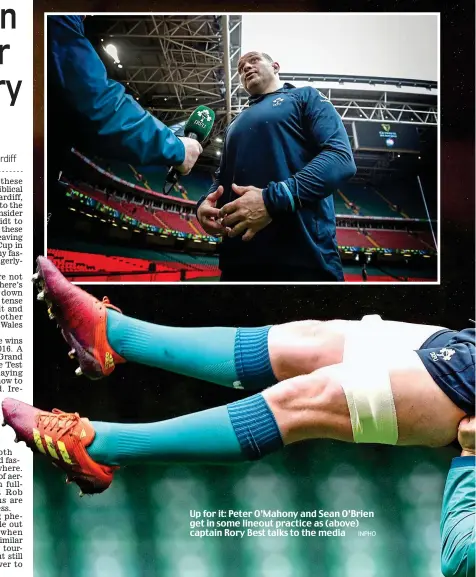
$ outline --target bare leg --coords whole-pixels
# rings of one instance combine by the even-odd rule
[[[349,366],[343,363],[315,370],[310,374],[296,377],[282,382],[264,391],[263,395],[268,403],[275,417],[285,444],[313,438],[331,438],[344,441],[353,442],[351,423],[346,398],[341,385],[344,378],[348,378]],[[398,445],[445,446],[456,438],[458,425],[465,413],[455,406],[436,384],[426,370],[415,351],[401,352],[389,367],[389,374],[396,407],[399,435]],[[367,369],[363,363],[361,370],[364,377]],[[355,366],[351,370],[355,372]]]
[[[279,382],[296,376],[308,374],[318,369],[343,362],[345,344],[351,332],[354,336],[359,334],[362,321],[354,321],[338,320],[324,321],[308,320],[276,325],[271,328],[268,337],[268,345],[271,363],[274,374]],[[381,321],[381,330],[378,335],[379,347],[391,347],[396,348],[400,351],[410,351],[418,349],[431,335],[445,327],[389,321]],[[373,343],[367,343],[371,349]]]

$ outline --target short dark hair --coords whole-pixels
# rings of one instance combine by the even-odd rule
[[[274,62],[273,58],[268,54],[263,52],[255,51],[251,51],[241,56],[238,62],[238,66],[237,67],[239,71],[240,67],[240,63],[242,59],[251,55],[259,55],[263,56],[266,60],[272,63]]]

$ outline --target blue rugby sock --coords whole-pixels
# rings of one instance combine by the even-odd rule
[[[259,459],[270,453],[283,447],[281,435],[273,414],[260,393],[249,398],[231,404],[155,423],[139,424],[122,424],[98,422],[92,422],[96,434],[92,443],[87,449],[90,456],[99,463],[110,465],[126,465],[142,462],[210,463],[223,464],[240,462]]]
[[[226,386],[243,389],[263,389],[277,382],[272,370],[268,349],[268,334],[270,327],[248,328],[217,327],[193,328],[183,328],[163,326],[149,323],[125,316],[113,310],[107,310],[107,335],[109,343],[116,352],[128,361],[149,365]]]

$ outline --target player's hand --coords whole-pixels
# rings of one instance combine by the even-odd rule
[[[272,220],[268,213],[263,200],[262,189],[252,186],[239,186],[233,183],[232,190],[241,197],[223,206],[220,212],[227,236],[233,237],[243,234],[242,241],[250,241],[257,233],[268,225]]]
[[[186,137],[178,137],[184,145],[185,149],[185,157],[184,161],[181,165],[176,167],[179,172],[183,175],[189,174],[197,161],[199,156],[203,151],[201,144],[196,140]]]
[[[471,417],[466,417],[462,419],[459,425],[458,434],[458,440],[463,450],[462,452],[462,456],[476,456],[475,447],[475,437],[476,433],[475,420],[475,416]]]
[[[197,217],[203,229],[209,234],[216,236],[224,235],[224,228],[221,222],[220,211],[216,206],[218,200],[222,195],[224,190],[223,186],[219,186],[216,191],[209,194],[200,206],[197,212]]]

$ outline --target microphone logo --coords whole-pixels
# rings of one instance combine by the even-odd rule
[[[205,121],[207,122],[211,122],[212,120],[209,110],[205,109],[202,109],[197,112],[197,114],[201,120],[203,120],[203,116],[205,117]]]

